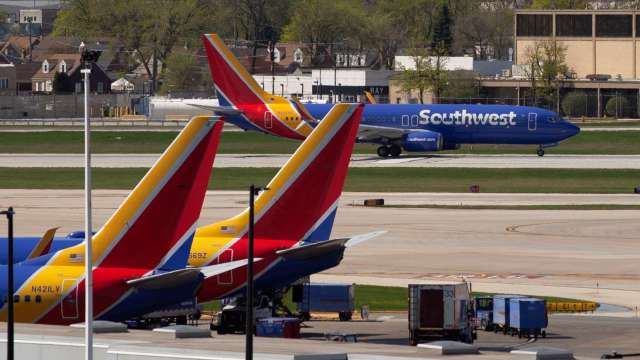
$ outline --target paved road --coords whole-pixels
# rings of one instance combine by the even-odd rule
[[[339,237],[379,230],[388,230],[387,234],[349,250],[340,266],[324,273],[338,280],[400,285],[415,281],[472,279],[477,288],[488,291],[520,292],[538,295],[563,295],[595,300],[604,303],[631,307],[640,306],[640,210],[553,210],[481,210],[353,207],[349,205],[380,194],[347,193],[343,196],[332,236]],[[16,235],[38,235],[50,226],[61,226],[60,234],[83,228],[82,190],[0,190],[0,207],[14,206],[16,210]],[[399,194],[384,194],[389,203],[409,203],[413,201],[425,203],[476,202],[483,204],[500,203],[518,204],[541,203],[603,203],[610,195],[502,194]],[[199,225],[208,224],[237,214],[247,205],[245,192],[208,192]],[[102,225],[126,195],[128,191],[98,190],[94,192],[94,225]],[[637,203],[632,196],[616,196],[615,201]]]
[[[442,155],[420,156],[404,156],[397,158],[388,158],[382,159],[376,156],[366,155],[352,155],[351,167],[431,167],[435,168],[448,167],[483,168],[545,168],[610,169],[640,169],[640,155],[548,155],[541,157],[534,155]],[[0,167],[83,167],[83,154],[0,154]],[[288,160],[289,155],[281,154],[218,154],[215,163],[215,167],[280,167]],[[92,164],[96,167],[116,168],[131,167],[150,167],[158,158],[159,154],[94,154]]]

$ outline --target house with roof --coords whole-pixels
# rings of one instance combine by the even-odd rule
[[[80,54],[52,54],[44,57],[40,66],[36,73],[32,76],[32,92],[39,93],[51,93],[55,91],[64,93],[81,92],[83,89],[83,78],[80,71],[81,67],[81,63]],[[91,67],[90,86],[90,91],[98,93],[106,93],[110,92],[110,88],[111,80],[104,70],[97,64],[93,63]],[[61,83],[55,84],[57,74],[65,74],[65,76],[59,76],[58,79]]]
[[[31,37],[31,44],[28,36],[10,36],[6,41],[2,47],[0,48],[0,52],[10,61],[15,64],[20,63],[24,63],[29,61],[29,54],[34,50],[32,49],[40,43],[40,39],[36,37]]]
[[[16,72],[15,65],[7,59],[4,55],[0,54],[0,96],[14,95],[16,90]]]

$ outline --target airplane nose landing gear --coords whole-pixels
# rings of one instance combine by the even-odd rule
[[[543,147],[541,145],[537,150],[537,152],[536,152],[539,157],[543,157],[545,155],[545,151]]]

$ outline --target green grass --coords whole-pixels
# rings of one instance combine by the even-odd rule
[[[370,311],[406,311],[407,307],[408,291],[406,287],[392,287],[368,285],[355,285],[355,294],[356,310],[360,309],[363,305],[368,305]],[[549,302],[584,302],[584,300],[557,297],[543,296],[531,296],[538,298],[543,299]],[[204,309],[210,311],[218,311],[221,307],[219,301],[215,301],[204,304]],[[284,303],[291,311],[295,311],[295,305],[291,300],[291,292],[289,291],[284,297]],[[475,297],[484,296],[492,296],[496,293],[474,292],[471,295]]]
[[[404,205],[400,204],[396,205],[384,205],[383,208],[418,208],[441,209],[481,210],[491,209],[492,210],[640,210],[640,205],[624,204],[581,204],[559,205],[452,205],[426,204]],[[353,205],[361,207],[364,205]]]
[[[441,168],[351,168],[345,184],[345,191],[366,192],[468,192],[471,184],[478,184],[481,192],[514,193],[631,193],[633,188],[640,184],[640,170],[594,169],[491,169]],[[83,185],[83,168],[0,168],[0,188],[41,189],[81,189]],[[215,190],[244,190],[252,183],[266,184],[276,172],[278,168],[215,168],[208,188]],[[141,168],[94,168],[93,173],[93,184],[95,189],[132,189],[148,170]]]
[[[78,131],[24,132],[0,132],[0,153],[81,153],[83,149],[83,133]],[[547,154],[640,154],[640,131],[609,132],[603,131],[584,132],[556,147],[547,149]],[[162,132],[140,131],[125,132],[121,131],[92,132],[92,148],[94,153],[161,153],[175,137],[178,132]],[[223,132],[218,153],[262,153],[291,154],[297,147],[300,142],[254,132]],[[463,145],[461,149],[444,153],[503,154],[501,153],[535,154],[536,145]],[[376,145],[366,144],[357,144],[353,153],[362,154],[375,154]]]

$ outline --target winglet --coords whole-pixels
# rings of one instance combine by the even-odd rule
[[[47,230],[42,237],[38,242],[26,259],[27,260],[39,257],[48,253],[49,253],[51,246],[52,242],[59,227],[55,227]]]
[[[368,102],[368,103],[373,104],[377,104],[377,102],[376,100],[370,92],[366,91],[364,91],[364,94]]]

